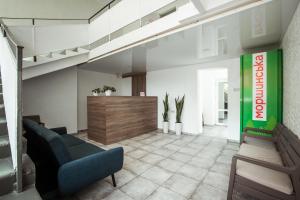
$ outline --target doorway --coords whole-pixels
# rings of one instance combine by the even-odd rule
[[[221,125],[226,126],[228,122],[228,84],[227,80],[220,80],[222,81],[217,81],[216,93],[217,103],[217,111],[216,115],[217,117],[216,121],[216,125]]]
[[[228,105],[229,105],[228,99],[229,93],[228,74],[228,70],[225,68],[215,68],[211,69],[202,69],[198,70],[198,98],[199,108],[200,122],[202,126],[202,134],[209,136],[223,138],[228,138],[228,132],[227,128],[228,124],[229,109]]]

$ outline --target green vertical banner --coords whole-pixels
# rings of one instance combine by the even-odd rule
[[[276,125],[278,123],[282,122],[282,99],[283,81],[282,50],[274,50],[267,52],[261,52],[253,54],[249,54],[241,56],[241,96],[240,100],[241,112],[240,116],[241,118],[241,135],[246,127],[260,128],[268,130],[272,130]],[[258,133],[252,132],[252,134],[262,134]]]

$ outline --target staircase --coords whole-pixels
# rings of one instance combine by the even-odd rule
[[[5,112],[5,108],[3,100],[3,93],[2,88],[1,73],[0,75],[0,199],[16,199],[12,195],[16,195],[14,191],[15,187],[16,179],[16,173],[12,161],[10,145],[6,120]],[[26,153],[27,142],[24,138],[22,141],[23,148],[22,149],[23,154],[22,155],[22,170],[23,175],[22,177],[23,183],[23,187],[26,191],[26,188],[31,188],[31,191],[34,185],[35,181],[35,168],[33,163],[30,159]],[[18,196],[20,195],[23,193],[19,193]]]

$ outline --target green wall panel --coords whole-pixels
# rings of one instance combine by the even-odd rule
[[[260,66],[255,61],[263,57],[255,57],[259,54],[249,54],[241,56],[241,95],[240,99],[241,113],[241,135],[245,127],[249,127],[260,128],[264,129],[271,130],[275,127],[278,122],[282,122],[282,74],[282,50],[272,50],[274,51],[265,52],[265,59],[266,67],[265,71],[255,71]],[[254,114],[259,117],[263,116],[261,113],[255,114],[257,110],[254,108],[264,108],[265,118],[257,119],[258,118],[253,119]],[[257,76],[265,73],[265,78],[261,79],[260,78],[253,80]],[[264,87],[260,85],[260,80],[264,80]],[[263,95],[265,99],[265,103],[262,99],[256,97],[262,97]],[[260,104],[254,104],[253,106],[253,101],[262,103]],[[259,88],[255,91],[253,84],[257,84],[255,88]],[[265,88],[265,92],[264,94],[261,88]],[[252,76],[254,72],[256,76]],[[254,134],[260,134],[256,133],[252,132]],[[253,114],[253,109],[255,110]]]

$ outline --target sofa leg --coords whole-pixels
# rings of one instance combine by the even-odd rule
[[[112,179],[113,185],[115,188],[117,186],[116,183],[114,174],[111,175]]]

